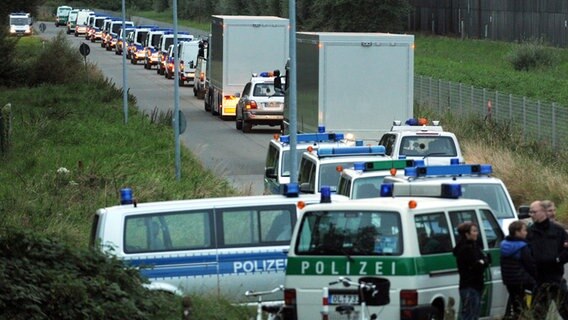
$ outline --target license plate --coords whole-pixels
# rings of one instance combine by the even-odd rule
[[[358,295],[356,294],[330,294],[329,297],[329,304],[332,305],[339,305],[344,304],[353,305],[357,305],[359,304]]]
[[[268,104],[267,102],[267,107],[271,108],[275,108],[280,106],[280,103],[274,102],[269,102]]]

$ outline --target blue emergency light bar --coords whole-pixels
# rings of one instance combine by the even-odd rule
[[[325,185],[321,187],[320,192],[320,203],[331,203],[331,190],[330,186],[325,186]]]
[[[132,204],[133,202],[133,193],[131,188],[123,188],[121,189],[120,190],[120,203],[123,205],[128,204]]]
[[[283,184],[282,187],[282,194],[286,196],[287,197],[298,197],[299,195],[300,190],[299,189],[299,185],[296,183],[291,183],[287,184]]]
[[[385,147],[380,145],[376,146],[357,146],[343,147],[325,148],[321,148],[317,151],[318,157],[342,156],[355,155],[385,155]]]
[[[304,142],[335,142],[340,141],[344,139],[344,133],[306,133],[302,134],[297,134],[297,143]],[[290,144],[290,135],[280,136],[280,143]]]
[[[456,183],[444,183],[439,186],[417,185],[402,183],[392,184],[394,183],[383,183],[380,187],[380,196],[383,197],[406,196],[429,197],[436,197],[441,198],[456,199],[462,196],[462,192],[461,185]]]
[[[405,169],[405,175],[411,177],[445,176],[452,176],[475,175],[487,175],[492,173],[492,166],[489,164],[453,164],[455,165],[437,166],[418,166]]]

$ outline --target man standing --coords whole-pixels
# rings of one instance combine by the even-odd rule
[[[527,240],[531,248],[536,265],[537,271],[537,285],[533,300],[533,311],[536,318],[541,318],[545,315],[551,302],[554,301],[560,314],[564,320],[568,319],[568,290],[565,282],[563,282],[564,265],[568,260],[568,239],[567,234],[564,229],[557,224],[551,221],[548,217],[546,208],[542,205],[541,201],[534,201],[530,206],[530,210],[534,223],[530,226]]]

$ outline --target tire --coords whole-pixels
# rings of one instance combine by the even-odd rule
[[[135,59],[130,59],[131,64],[135,65],[137,62]]]
[[[76,31],[74,34],[75,37],[78,37],[78,33]]]
[[[236,126],[237,131],[238,130],[242,130],[243,128],[243,122],[242,120],[237,118],[235,122]]]
[[[107,45],[106,47],[106,51],[111,51],[111,49],[110,45]]]
[[[179,79],[178,80],[179,87],[183,87],[184,86],[184,82],[181,78]]]
[[[244,122],[243,120],[242,129],[243,133],[250,133],[252,129],[252,124],[247,122]]]

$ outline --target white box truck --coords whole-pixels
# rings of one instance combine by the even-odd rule
[[[205,99],[205,110],[224,118],[236,116],[236,106],[241,92],[253,73],[259,73],[265,71],[271,71],[285,65],[288,58],[289,48],[289,20],[284,18],[269,16],[238,16],[212,15],[211,36],[208,49],[210,56],[208,63],[209,91]]]
[[[413,117],[414,40],[414,35],[408,35],[377,33],[357,33],[297,32],[297,124],[299,132],[317,132],[318,126],[323,125],[330,132],[343,132],[349,140],[355,139],[370,142],[378,142],[382,135],[390,129],[394,120],[407,119]]]

